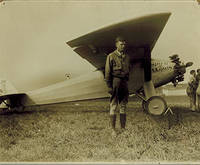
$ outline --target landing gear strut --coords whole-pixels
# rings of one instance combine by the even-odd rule
[[[166,113],[167,109],[167,104],[165,100],[165,99],[160,96],[151,96],[150,98],[146,99],[142,94],[136,93],[137,96],[142,99],[142,107],[144,111],[144,112],[148,113],[152,115],[161,115]]]
[[[19,102],[15,102],[14,106],[13,103],[12,105],[10,100],[3,100],[2,102],[8,107],[6,109],[12,112],[18,111],[21,112],[23,111],[25,107],[24,106],[24,105]]]
[[[160,96],[156,96],[156,93],[154,85],[152,79],[152,74],[151,69],[152,71],[151,64],[151,50],[149,45],[146,45],[144,48],[144,59],[143,63],[144,69],[144,83],[143,87],[144,91],[144,95],[142,105],[145,111],[152,115],[161,115],[166,112],[167,106],[166,101],[161,97]]]

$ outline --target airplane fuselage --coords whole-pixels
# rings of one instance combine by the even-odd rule
[[[58,83],[33,91],[27,92],[27,97],[24,101],[24,105],[45,104],[56,103],[63,102],[79,100],[99,98],[105,97],[109,97],[109,94],[107,92],[107,87],[105,82],[103,73],[100,71],[93,71],[81,76]],[[151,63],[152,65],[152,79],[155,87],[157,87],[169,83],[174,77],[174,65],[171,61],[167,61],[155,59],[152,59]],[[134,93],[143,87],[144,79],[144,70],[140,64],[135,64],[132,68],[130,74],[129,85],[129,89],[130,93]]]

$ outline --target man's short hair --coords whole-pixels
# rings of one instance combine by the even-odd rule
[[[115,40],[116,43],[120,41],[120,42],[124,42],[125,40],[122,36],[118,36]]]
[[[197,72],[200,72],[200,69],[197,69]]]
[[[195,73],[195,70],[191,70],[190,73],[191,74]]]

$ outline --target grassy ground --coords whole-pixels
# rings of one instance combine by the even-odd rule
[[[50,105],[41,106],[27,107],[24,112],[12,113],[1,113],[0,118],[0,161],[11,161],[54,162],[75,162],[89,162],[93,161],[110,162],[131,162],[135,161],[140,162],[160,162],[165,161],[169,162],[173,161],[200,161],[200,135],[200,113],[192,112],[187,108],[189,105],[188,98],[184,97],[167,98],[171,108],[176,114],[168,119],[168,117],[152,117],[142,111],[140,102],[135,99],[131,99],[128,106],[127,117],[127,130],[123,134],[119,134],[116,138],[111,137],[110,133],[108,113],[108,99],[104,99],[89,101],[83,101]],[[117,118],[117,126],[119,129],[119,118]],[[179,121],[177,124],[177,114],[179,114]],[[168,129],[170,120],[171,129]]]

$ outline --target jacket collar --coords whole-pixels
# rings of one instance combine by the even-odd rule
[[[122,53],[117,50],[115,50],[115,54],[119,57],[124,58],[125,57],[125,53]]]

